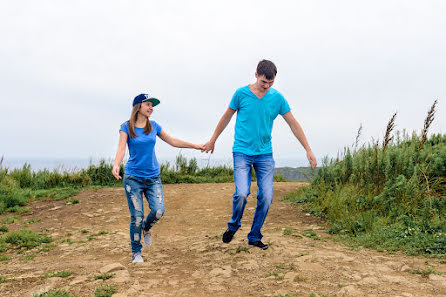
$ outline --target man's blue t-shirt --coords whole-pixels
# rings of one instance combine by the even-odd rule
[[[125,132],[128,136],[127,143],[129,150],[130,157],[125,166],[125,174],[141,177],[152,177],[160,175],[160,170],[154,149],[156,141],[156,136],[160,134],[162,127],[154,121],[150,121],[153,130],[147,135],[143,132],[144,128],[135,127],[136,138],[131,138],[129,132],[129,123],[128,121],[121,125],[120,131]]]
[[[233,152],[239,152],[248,155],[256,155],[272,153],[271,134],[274,120],[278,114],[282,115],[290,111],[290,107],[284,97],[277,90],[270,88],[264,96],[259,99],[249,88],[249,86],[245,86],[236,91],[228,107],[237,111],[237,117],[235,127],[235,139],[233,147]]]

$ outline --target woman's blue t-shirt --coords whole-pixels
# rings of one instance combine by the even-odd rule
[[[128,136],[127,141],[130,157],[125,166],[125,174],[141,177],[151,177],[158,176],[160,173],[159,165],[156,157],[154,148],[156,143],[156,136],[160,134],[162,127],[154,121],[150,121],[153,130],[147,135],[143,132],[144,128],[135,127],[136,138],[131,138],[129,132],[129,123],[128,121],[121,125],[120,131],[125,132]]]

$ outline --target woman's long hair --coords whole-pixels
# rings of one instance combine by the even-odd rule
[[[133,138],[137,137],[136,133],[135,132],[135,124],[137,119],[137,115],[141,105],[141,103],[138,103],[133,107],[129,121],[129,133],[131,138]],[[152,126],[148,118],[147,119],[144,129],[144,132],[147,136],[152,130]]]

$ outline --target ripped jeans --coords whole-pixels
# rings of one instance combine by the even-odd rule
[[[141,231],[143,230],[148,231],[156,222],[160,220],[163,215],[165,210],[162,185],[159,176],[151,177],[139,177],[125,174],[124,176],[123,183],[130,213],[130,235],[132,254],[141,253],[142,246],[141,241]],[[144,219],[143,193],[149,204],[150,211],[145,220]]]

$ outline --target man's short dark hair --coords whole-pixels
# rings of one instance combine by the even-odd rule
[[[273,62],[264,59],[259,62],[257,67],[257,71],[258,76],[262,76],[263,75],[269,80],[274,79],[277,73],[277,69]]]

